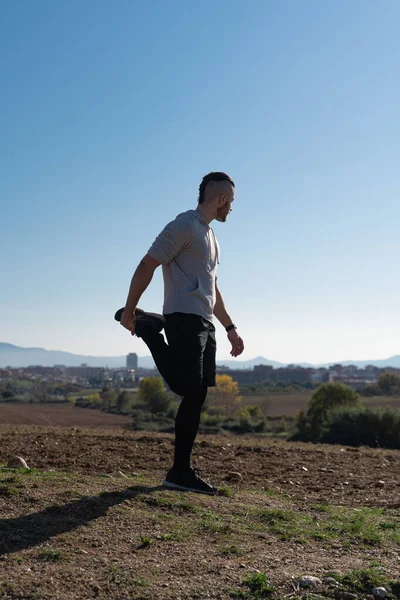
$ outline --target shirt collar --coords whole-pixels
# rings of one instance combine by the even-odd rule
[[[195,209],[194,211],[193,209],[193,214],[197,219],[197,220],[208,228],[210,228],[210,226],[206,219],[205,218],[201,213],[199,210]]]

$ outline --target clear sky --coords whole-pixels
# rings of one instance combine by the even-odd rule
[[[235,179],[237,191],[233,211],[226,224],[214,223],[221,249],[219,284],[227,305],[246,344],[243,360],[259,355],[284,362],[320,362],[351,359],[383,358],[400,353],[400,178],[400,49],[398,31],[400,8],[399,0],[337,0],[333,2],[285,0],[150,0],[140,3],[134,0],[39,0],[3,0],[0,5],[0,192],[1,214],[0,342],[97,355],[148,354],[146,346],[112,321],[115,310],[124,305],[132,273],[162,227],[180,212],[195,207],[201,176],[212,170],[225,170]],[[162,275],[160,269],[139,305],[148,310],[162,311]],[[219,359],[229,358],[229,345],[219,324]]]

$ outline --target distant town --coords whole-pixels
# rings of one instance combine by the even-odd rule
[[[217,373],[222,374],[228,374],[241,385],[261,384],[272,385],[295,385],[313,387],[324,382],[341,382],[360,392],[368,386],[376,384],[381,373],[390,372],[400,376],[400,368],[390,367],[379,368],[373,365],[368,365],[364,368],[360,368],[355,365],[346,365],[336,364],[328,367],[308,368],[294,365],[278,368],[261,364],[249,369],[232,369],[223,365],[217,367]],[[137,386],[141,378],[153,375],[160,375],[156,369],[147,369],[138,367],[138,357],[136,353],[129,353],[126,358],[126,366],[118,368],[92,367],[84,363],[79,366],[72,367],[59,364],[51,367],[36,365],[20,368],[13,368],[9,367],[0,369],[0,380],[16,378],[20,379],[67,383],[72,383],[87,387],[108,385],[112,386],[129,385],[133,387]]]

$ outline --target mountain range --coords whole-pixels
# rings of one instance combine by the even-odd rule
[[[34,365],[47,366],[61,365],[70,366],[79,366],[84,363],[90,366],[116,368],[126,366],[126,356],[95,356],[79,355],[62,351],[48,350],[41,348],[26,348],[0,342],[0,368],[11,367],[25,367]],[[218,360],[217,365],[238,369],[250,369],[257,365],[269,365],[275,368],[287,366],[286,364],[266,359],[259,356],[247,361],[233,360]],[[400,354],[387,359],[355,361],[347,360],[339,362],[344,366],[352,364],[362,368],[369,364],[382,368],[390,366],[400,368]],[[154,368],[154,362],[151,356],[138,357],[139,368]],[[297,363],[297,366],[308,367],[327,367],[335,363],[327,363],[315,365],[304,363]]]

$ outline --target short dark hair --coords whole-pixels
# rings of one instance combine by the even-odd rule
[[[223,181],[227,181],[234,187],[236,187],[231,177],[223,172],[211,172],[204,176],[202,181],[199,187],[199,196],[198,201],[200,205],[204,200],[205,190],[208,183],[212,181],[218,182]]]

